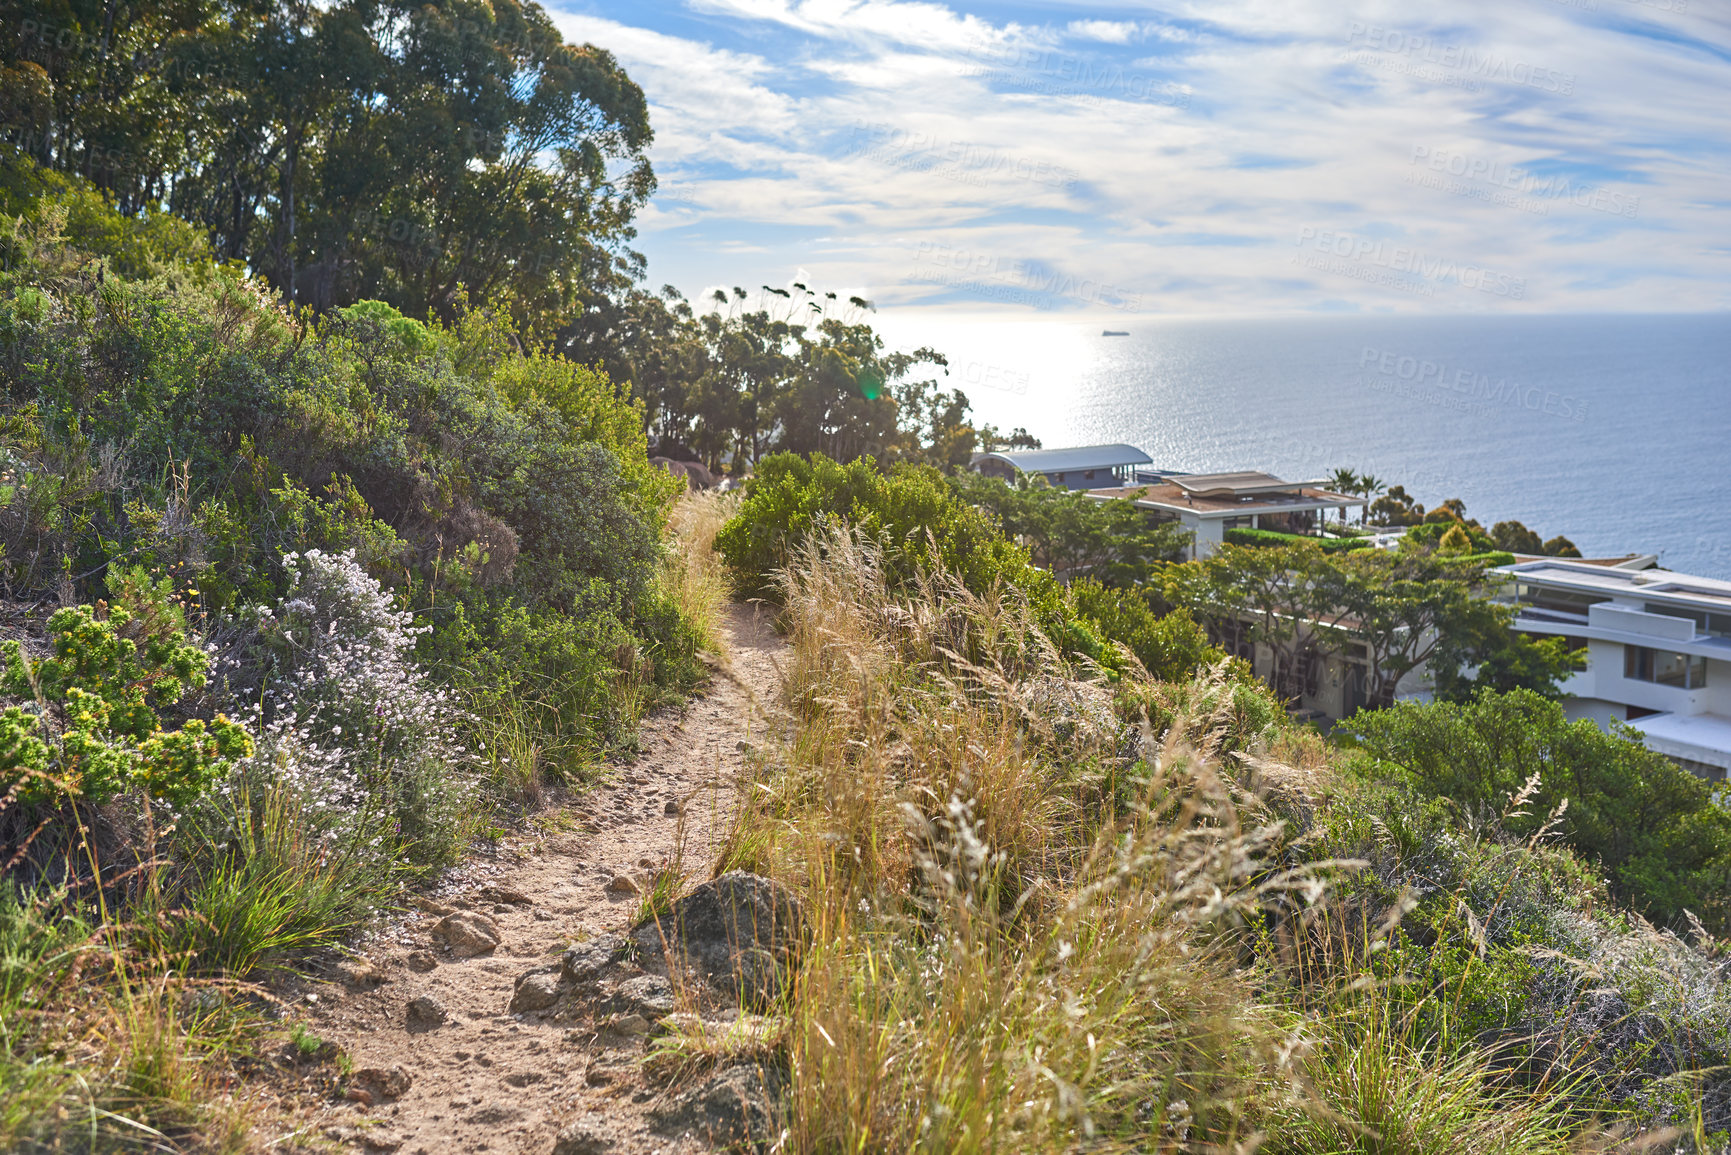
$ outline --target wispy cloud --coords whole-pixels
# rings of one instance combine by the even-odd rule
[[[1325,0],[1223,0],[1090,11],[1055,1],[1036,19],[1028,6],[860,0],[652,0],[610,17],[561,0],[553,13],[568,36],[610,47],[651,97],[663,191],[642,225],[654,280],[686,285],[779,283],[802,265],[817,282],[907,307],[1073,311],[1133,307],[1150,312],[1425,311],[1724,308],[1731,305],[1724,211],[1731,167],[1731,122],[1721,107],[1731,74],[1731,24],[1668,0],[1461,0],[1443,14],[1386,0],[1345,12]],[[966,254],[934,276],[934,253]]]

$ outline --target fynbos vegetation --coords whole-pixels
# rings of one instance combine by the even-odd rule
[[[1611,1148],[1627,1140],[1705,1151],[1724,1146],[1730,996],[1721,947],[1702,920],[1722,925],[1724,851],[1632,850],[1646,864],[1638,882],[1596,831],[1612,800],[1591,790],[1575,802],[1580,760],[1613,759],[1624,789],[1676,797],[1685,774],[1623,738],[1567,729],[1522,756],[1497,738],[1496,718],[1551,715],[1527,692],[1362,716],[1361,747],[1326,744],[1223,658],[1156,680],[1122,652],[1106,664],[1048,632],[1065,619],[1009,559],[996,576],[949,563],[940,519],[929,539],[892,529],[893,488],[787,544],[771,579],[795,650],[785,692],[795,719],[783,743],[763,756],[715,869],[757,869],[793,885],[811,913],[811,944],[788,1006],[789,1138],[793,1150],[996,1150],[1561,1151]],[[753,493],[720,541],[750,557],[753,521],[790,505],[784,481]],[[1477,742],[1508,754],[1457,782],[1438,774]],[[1708,807],[1681,825],[1724,819],[1699,789],[1683,808]],[[1702,879],[1687,908],[1671,905],[1679,877]],[[1624,902],[1674,922],[1677,931],[1656,928]]]

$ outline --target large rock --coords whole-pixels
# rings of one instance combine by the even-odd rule
[[[500,943],[501,937],[497,924],[485,915],[470,911],[459,911],[441,919],[431,930],[432,939],[447,945],[453,954],[459,957],[472,957],[492,952]]]
[[[423,995],[411,1001],[407,1009],[407,1027],[412,1032],[419,1032],[433,1029],[445,1023],[448,1019],[448,1012],[440,1001],[429,995]]]
[[[705,979],[715,990],[738,999],[742,1005],[766,1005],[784,996],[802,945],[805,921],[799,902],[785,886],[761,876],[735,871],[702,884],[676,903],[670,912],[631,931],[641,959],[660,958],[688,974]]]
[[[538,969],[522,976],[517,980],[513,996],[509,1005],[509,1012],[513,1014],[529,1013],[548,1009],[556,1005],[561,995],[560,976],[557,967]]]
[[[593,984],[613,965],[625,957],[627,945],[623,938],[614,934],[606,934],[571,947],[562,955],[561,968],[562,976],[566,981],[579,986]]]
[[[644,974],[620,983],[603,1009],[623,1014],[639,1014],[650,1022],[675,1011],[674,992],[668,980],[657,975]]]
[[[349,1077],[350,1085],[367,1090],[375,1101],[395,1099],[406,1093],[412,1084],[412,1078],[406,1070],[399,1065],[386,1068],[373,1067],[357,1069]]]
[[[747,1146],[762,1150],[778,1140],[783,1128],[785,1078],[779,1070],[750,1065],[728,1068],[694,1089],[649,1111],[651,1127],[665,1134],[693,1133],[718,1147]]]

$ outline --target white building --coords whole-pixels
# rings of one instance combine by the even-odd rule
[[[1208,557],[1226,540],[1225,534],[1234,528],[1257,529],[1316,536],[1324,513],[1335,510],[1343,519],[1348,510],[1365,506],[1364,499],[1328,490],[1323,482],[1288,482],[1260,471],[1207,474],[1177,474],[1160,478],[1156,484],[1125,484],[1108,488],[1090,488],[1089,496],[1098,500],[1127,499],[1159,520],[1177,522],[1192,533],[1191,557]]]
[[[1606,728],[1612,719],[1625,721],[1643,733],[1646,744],[1702,775],[1723,780],[1731,768],[1731,583],[1638,566],[1646,559],[1611,565],[1556,559],[1523,561],[1498,570],[1510,580],[1504,596],[1519,606],[1514,628],[1532,634],[1564,637],[1571,648],[1587,648],[1588,666],[1564,682],[1565,710],[1571,719],[1590,718]]]

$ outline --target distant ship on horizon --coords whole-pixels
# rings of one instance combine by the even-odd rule
[[[1102,331],[1102,337],[1110,337],[1129,336],[1128,331],[1120,331],[1107,329]]]

